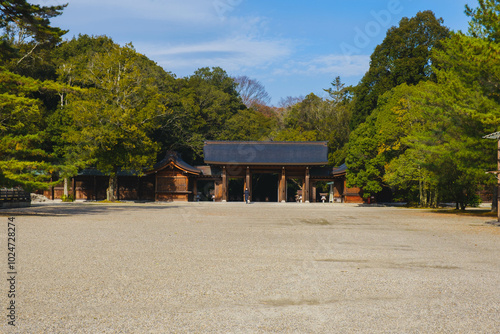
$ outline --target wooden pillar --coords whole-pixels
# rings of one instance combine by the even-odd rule
[[[158,179],[157,172],[155,172],[155,176],[154,191],[154,195],[155,201],[158,201],[158,196],[157,192],[158,186]]]
[[[96,177],[94,174],[93,179],[93,198],[96,202],[97,200],[97,190],[96,181]]]
[[[51,200],[54,200],[54,191],[55,193],[54,189],[54,186],[51,186]],[[50,181],[51,183],[53,182],[53,178],[51,177]]]
[[[249,166],[247,166],[246,171],[245,182],[244,187],[249,189],[249,197],[251,201],[252,197],[252,181],[251,174]],[[243,195],[243,201],[245,200]]]
[[[303,202],[308,203],[309,203],[310,187],[310,172],[308,167],[306,167],[305,176],[304,186],[303,193]]]
[[[344,177],[343,180],[343,185],[341,197],[341,202],[344,203],[348,203],[348,199],[346,195],[347,189],[346,177]]]
[[[198,195],[197,183],[197,179],[195,178],[193,178],[193,201],[197,201],[198,200],[197,193]]]
[[[317,190],[316,187],[316,181],[313,181],[311,186],[312,190],[311,189],[312,194],[311,195],[312,201],[314,204],[317,200],[316,195]]]
[[[72,179],[72,181],[73,195],[73,199],[76,200],[76,181],[74,176]]]
[[[335,190],[334,185],[335,185],[334,181],[330,184],[329,191],[329,203],[334,203],[334,198]]]
[[[142,177],[138,177],[138,180],[136,192],[137,192],[136,196],[137,200],[141,200],[141,193],[142,179],[143,179]]]
[[[227,202],[227,175],[226,166],[223,166],[222,177],[222,202]]]
[[[116,176],[116,200],[119,201],[120,199],[120,184],[118,174]]]
[[[286,203],[286,172],[285,167],[282,167],[282,171],[279,184],[279,196],[278,201],[284,203]]]

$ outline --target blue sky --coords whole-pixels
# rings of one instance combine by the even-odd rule
[[[140,0],[37,0],[42,4],[48,5],[69,2],[63,15],[53,20],[53,24],[70,31],[65,37],[70,38],[79,34],[106,35],[121,45],[132,42],[136,49],[179,77],[191,75],[197,68],[219,66],[226,70],[231,76],[246,75],[261,82],[272,97],[272,103],[277,104],[282,96],[304,96],[312,92],[321,96],[337,75],[348,85],[357,84],[369,66],[369,58],[375,47],[383,41],[388,28],[398,24],[402,17],[413,17],[418,11],[431,10],[444,20],[444,25],[453,30],[467,31],[468,19],[464,13],[465,3],[477,7],[477,0],[356,0],[349,1],[331,0],[290,1],[274,0]]]

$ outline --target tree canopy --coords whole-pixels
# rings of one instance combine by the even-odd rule
[[[354,89],[354,104],[351,128],[353,129],[367,118],[377,105],[378,97],[395,87],[403,83],[413,85],[423,80],[430,80],[433,76],[431,53],[432,49],[439,46],[439,42],[449,36],[449,29],[443,26],[443,19],[435,17],[434,13],[430,11],[419,12],[414,18],[403,18],[400,22],[398,27],[393,27],[389,29],[383,42],[376,47],[370,58],[370,68],[358,85]]]
[[[25,1],[0,1],[0,186],[21,186],[28,190],[45,188],[51,185],[50,181],[73,176],[84,168],[95,167],[109,176],[108,199],[114,200],[117,172],[123,170],[140,175],[171,150],[178,151],[188,163],[203,163],[203,145],[206,140],[328,141],[330,166],[346,163],[348,170],[348,185],[361,187],[366,197],[391,193],[393,199],[433,206],[442,201],[453,201],[461,208],[477,202],[478,191],[493,184],[496,180],[483,172],[495,168],[495,143],[481,139],[483,135],[500,130],[500,61],[499,26],[500,4],[498,0],[479,0],[478,8],[464,7],[470,19],[469,33],[452,32],[430,11],[419,12],[413,18],[403,18],[398,25],[389,29],[383,41],[372,53],[369,69],[357,85],[346,87],[337,75],[323,96],[289,97],[281,100],[278,107],[270,106],[270,97],[260,82],[244,75],[232,77],[221,67],[202,67],[189,76],[178,78],[135,50],[132,44],[118,45],[110,37],[79,35],[63,41],[64,30],[51,26],[50,19],[61,14],[66,5],[54,6],[32,5]]]
[[[479,38],[498,43],[500,42],[500,0],[478,0],[479,4],[478,8],[472,8],[467,4],[465,12],[471,19],[469,23],[469,32],[472,37]]]
[[[362,187],[367,197],[378,193],[389,186],[395,194],[400,193],[405,200],[417,202],[424,206],[435,205],[440,201],[453,201],[462,209],[477,202],[477,194],[481,185],[493,184],[494,180],[486,175],[485,171],[495,168],[494,144],[481,138],[486,134],[497,131],[500,120],[500,108],[498,94],[500,79],[497,68],[500,57],[500,46],[485,35],[479,38],[473,33],[469,36],[454,32],[448,38],[440,40],[440,47],[431,50],[433,80],[424,80],[412,85],[404,83],[391,89],[379,97],[377,106],[367,120],[353,131],[349,140],[347,159],[349,184]],[[478,15],[478,11],[470,11]]]

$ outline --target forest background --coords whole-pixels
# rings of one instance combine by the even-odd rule
[[[347,165],[348,186],[362,187],[364,197],[376,196],[379,200],[403,201],[425,206],[436,206],[441,202],[453,201],[461,208],[479,203],[478,191],[495,188],[496,178],[485,171],[496,170],[496,142],[481,138],[500,129],[500,0],[479,0],[477,8],[466,6],[465,11],[470,20],[468,33],[452,32],[430,11],[422,11],[389,29],[384,40],[373,52],[368,71],[356,86],[344,86],[340,77],[332,78],[332,86],[325,88],[328,98],[312,95],[283,98],[277,106],[269,106],[270,99],[261,83],[245,76],[232,78],[220,67],[198,69],[190,76],[178,78],[135,50],[132,44],[118,45],[109,37],[80,35],[63,41],[65,31],[51,25],[50,19],[62,14],[66,6],[41,6],[18,0],[0,2],[0,187],[21,187],[28,191],[50,187],[50,178],[69,178],[84,168],[95,167],[109,176],[109,189],[113,190],[118,170],[128,170],[140,174],[173,150],[179,152],[188,163],[197,164],[203,163],[203,141],[210,140],[328,141],[330,166]]]

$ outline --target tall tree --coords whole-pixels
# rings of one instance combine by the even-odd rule
[[[465,14],[471,18],[469,24],[469,33],[474,37],[488,40],[489,41],[499,43],[500,41],[500,0],[479,0],[479,7],[475,8],[472,8],[468,5],[464,6],[466,7]]]
[[[34,39],[39,42],[50,42],[54,44],[60,41],[61,36],[66,32],[57,27],[52,27],[50,24],[50,19],[62,14],[62,10],[68,5],[46,6],[42,6],[28,3],[26,0],[16,0],[12,1],[0,1],[0,28],[4,28],[10,23],[15,23],[19,27],[27,30]]]
[[[140,175],[144,168],[151,167],[155,161],[160,145],[151,139],[150,135],[158,124],[156,120],[167,115],[169,111],[164,107],[155,76],[156,65],[135,51],[131,45],[123,46],[114,45],[104,53],[95,53],[86,66],[85,70],[78,79],[88,87],[84,93],[73,94],[67,109],[71,116],[73,125],[66,135],[68,141],[72,143],[82,158],[89,164],[93,164],[101,171],[109,175],[109,186],[107,192],[107,200],[115,201],[116,177],[119,170],[127,170]]]
[[[53,96],[57,90],[64,90],[69,88],[51,81],[46,81],[48,71],[43,67],[54,69],[46,62],[32,62],[27,66],[28,59],[44,58],[59,41],[65,31],[50,25],[50,18],[60,15],[65,5],[59,6],[44,6],[34,5],[22,0],[16,1],[0,1],[0,29],[2,33],[0,40],[0,185],[5,186],[22,186],[26,190],[45,188],[51,173],[60,167],[54,165],[54,159],[50,146],[46,145],[47,137],[45,130],[47,125],[47,118],[51,112]],[[43,52],[34,56],[43,46]],[[41,79],[37,80],[30,77]]]
[[[433,76],[431,54],[432,49],[439,45],[439,42],[449,36],[449,29],[443,26],[443,19],[437,19],[432,11],[422,11],[412,18],[404,18],[400,21],[399,26],[390,28],[383,42],[377,46],[371,56],[370,67],[368,71],[354,90],[354,107],[351,125],[352,130],[367,118],[376,107],[379,96],[403,83],[413,85],[423,80],[430,80]]]
[[[469,83],[464,82],[458,74],[451,69],[437,71],[437,84],[431,81],[423,82],[415,86],[400,85],[380,97],[378,106],[371,116],[351,134],[347,159],[348,171],[348,184],[363,187],[366,197],[380,192],[385,185],[406,191],[406,199],[418,198],[421,205],[436,204],[438,200],[456,201],[458,207],[463,208],[474,201],[479,185],[489,183],[484,172],[494,166],[493,145],[481,139],[483,135],[496,130],[500,121],[500,105]]]
[[[227,140],[227,122],[240,112],[246,109],[237,91],[237,86],[233,79],[220,67],[213,68],[199,68],[192,76],[176,80],[171,103],[174,111],[169,126],[162,129],[155,135],[162,143],[165,148],[180,151],[185,159],[194,163],[202,162],[204,140]]]
[[[59,168],[53,164],[54,158],[50,148],[45,145],[47,138],[45,130],[47,125],[47,111],[41,97],[52,94],[57,90],[65,89],[53,82],[49,81],[44,82],[12,73],[0,67],[0,186],[22,186],[25,190],[42,189],[48,186],[46,182],[51,177],[51,173]]]
[[[50,6],[43,6],[31,4],[24,0],[18,0],[14,1],[0,1],[0,28],[3,32],[0,41],[0,59],[7,68],[15,73],[40,79],[54,79],[55,69],[51,59],[51,50],[60,43],[62,37],[67,31],[51,26],[50,19],[61,14],[66,5]]]

